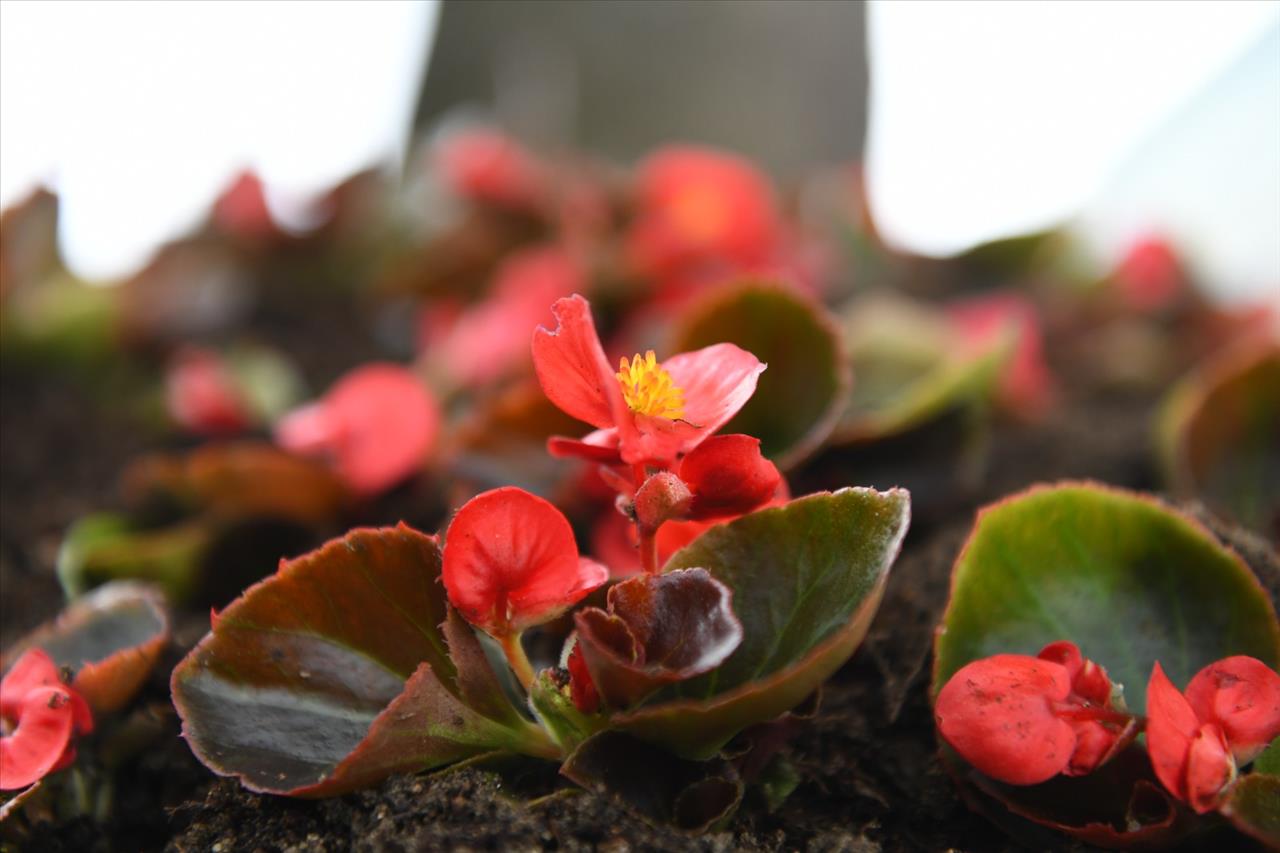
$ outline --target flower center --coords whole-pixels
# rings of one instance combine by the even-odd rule
[[[640,414],[677,420],[684,416],[684,403],[683,390],[675,385],[670,374],[657,363],[654,351],[648,350],[643,357],[637,354],[631,359],[621,358],[619,363],[620,369],[616,376],[620,384],[625,402],[632,411]]]

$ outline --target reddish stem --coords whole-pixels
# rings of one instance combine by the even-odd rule
[[[646,531],[643,526],[639,526],[639,545],[642,564],[644,570],[647,574],[654,575],[658,574],[659,569],[656,536],[656,530]]]

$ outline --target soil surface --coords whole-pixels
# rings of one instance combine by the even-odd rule
[[[513,781],[472,767],[391,779],[376,788],[328,801],[302,801],[251,794],[232,781],[215,778],[196,762],[179,737],[167,690],[167,671],[207,628],[207,611],[179,617],[175,646],[143,695],[162,733],[118,781],[111,817],[103,824],[84,818],[63,825],[39,824],[25,844],[30,850],[322,851],[355,850],[629,850],[986,851],[1024,849],[966,808],[937,759],[932,719],[926,695],[932,633],[946,599],[950,569],[978,507],[1032,483],[1080,477],[1147,491],[1155,486],[1149,458],[1150,395],[1089,393],[1068,401],[1053,418],[1039,425],[996,425],[983,475],[921,507],[870,634],[854,658],[826,685],[817,718],[799,731],[787,749],[802,781],[774,813],[749,799],[724,830],[695,837],[651,826],[606,799],[578,791],[548,768]],[[115,478],[132,456],[160,441],[140,418],[115,406],[110,393],[68,374],[34,374],[16,364],[0,367],[0,586],[0,638],[6,643],[55,614],[63,603],[53,570],[59,538],[69,523],[84,513],[116,506]],[[315,344],[351,326],[322,311],[316,325],[291,327],[273,339],[303,364],[316,388],[376,349],[369,340],[352,341],[343,357]],[[895,485],[874,472],[885,466],[866,465],[867,479],[859,479],[860,460],[824,459],[798,478],[797,494],[839,468],[846,484]],[[1280,569],[1264,546],[1239,543],[1276,595]],[[374,510],[369,521],[387,523],[418,514],[402,492]]]

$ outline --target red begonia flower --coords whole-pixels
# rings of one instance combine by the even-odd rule
[[[1200,670],[1190,681],[1185,692],[1186,699],[1201,722],[1217,724],[1222,730],[1237,764],[1242,766],[1248,763],[1280,735],[1280,676],[1261,661],[1247,656],[1232,656],[1213,663]]]
[[[766,262],[775,252],[780,230],[773,190],[767,178],[742,157],[706,148],[674,145],[655,152],[640,166],[636,189],[636,214],[627,237],[627,253],[633,265],[644,275],[660,277],[701,266],[718,265],[734,268]]]
[[[497,270],[491,294],[483,301],[454,317],[442,334],[436,315],[424,315],[424,327],[441,336],[440,342],[424,341],[428,350],[442,359],[449,374],[465,384],[487,383],[500,378],[528,361],[527,331],[544,321],[551,303],[582,289],[585,283],[585,274],[580,264],[561,247],[543,247],[515,253]]]
[[[1138,731],[1135,718],[1111,708],[1111,683],[1102,668],[1084,658],[1074,644],[1062,641],[1047,645],[1037,656],[999,655],[972,662],[956,672],[939,693],[934,709],[940,733],[968,762],[990,777],[1017,785],[1037,784],[1061,773],[1071,776],[1089,774],[1131,741]]]
[[[1136,241],[1127,251],[1114,272],[1112,278],[1123,301],[1131,308],[1141,311],[1153,311],[1167,306],[1180,295],[1188,285],[1180,262],[1170,243],[1159,236],[1147,236]]]
[[[275,438],[281,447],[294,452],[328,457],[341,477],[358,493],[370,495],[384,491],[419,470],[435,441],[440,423],[439,405],[421,380],[407,368],[388,363],[373,363],[356,368],[337,381],[322,399],[290,412],[276,427]]]
[[[679,474],[694,495],[688,518],[707,519],[730,517],[745,514],[763,505],[773,497],[782,477],[774,464],[761,454],[759,439],[741,433],[710,437],[690,452],[681,462]]]
[[[566,662],[569,678],[570,699],[579,712],[588,714],[596,712],[599,708],[600,700],[599,694],[585,662],[582,651],[581,646],[575,642]]]
[[[694,448],[734,416],[754,392],[759,374],[767,367],[753,355],[732,344],[723,343],[676,355],[659,364],[652,353],[622,360],[616,372],[609,366],[595,329],[587,301],[578,295],[559,300],[551,307],[558,321],[556,330],[536,329],[533,339],[533,360],[540,383],[551,401],[568,414],[603,430],[616,430],[621,460],[627,464],[648,463],[671,468],[676,458]]]
[[[1033,303],[1022,295],[1011,293],[996,293],[959,302],[948,307],[947,313],[965,348],[980,349],[991,346],[999,335],[1013,333],[1016,337],[1013,353],[999,380],[999,397],[1002,404],[1015,413],[1030,417],[1041,415],[1052,403],[1055,392],[1055,380],[1045,361],[1042,330],[1038,312]]]
[[[1186,698],[1169,680],[1158,663],[1154,665],[1147,689],[1147,748],[1156,776],[1168,791],[1200,813],[1212,811],[1223,799],[1236,771],[1224,734],[1216,723],[1202,721]]]
[[[455,516],[448,529],[445,542],[442,575],[450,601],[471,624],[496,637],[504,637],[550,620],[607,581],[609,569],[591,559],[580,557],[570,525],[564,515],[549,502],[513,486],[487,491],[467,502]]]
[[[0,682],[0,714],[9,733],[0,737],[0,790],[16,790],[27,787],[53,771],[69,765],[76,755],[72,735],[92,732],[93,720],[88,705],[75,691],[61,682],[57,668],[50,657],[42,650],[35,648],[24,653]]]
[[[940,691],[935,704],[935,716],[940,734],[963,758],[987,776],[1016,785],[1034,785],[1058,775],[1066,768],[1078,742],[1074,727],[1053,712],[1053,703],[1064,702],[1070,693],[1070,677],[1065,666],[1025,655],[1002,654],[971,662],[957,671]]]
[[[537,162],[521,145],[511,138],[495,130],[475,129],[451,135],[442,142],[437,152],[437,163],[445,181],[454,193],[469,200],[507,208],[526,209],[536,206],[543,192],[544,178]]]
[[[249,407],[237,386],[235,378],[221,357],[213,351],[197,347],[188,347],[178,352],[168,365],[165,378],[166,404],[171,418],[184,429],[203,435],[216,435],[240,432],[248,428],[253,419]]]

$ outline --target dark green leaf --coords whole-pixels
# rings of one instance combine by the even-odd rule
[[[1241,778],[1236,784],[1221,811],[1239,830],[1259,840],[1272,849],[1280,849],[1280,776],[1255,772]]]
[[[763,453],[783,469],[792,467],[817,448],[830,432],[846,401],[851,378],[834,318],[816,301],[782,287],[759,283],[731,285],[702,300],[682,319],[669,352],[685,352],[725,341],[751,352],[769,367],[760,377],[756,392],[739,413],[721,431],[727,433],[744,433],[761,439]]]
[[[705,758],[715,754],[734,734],[751,725],[771,720],[804,701],[853,653],[870,625],[909,522],[909,495],[904,491],[852,488],[800,498],[780,507],[762,510],[711,529],[672,557],[665,570],[702,566],[733,591],[733,608],[744,628],[744,641],[727,661],[712,672],[659,693],[653,704],[611,718],[611,725],[667,747],[686,757]]]
[[[57,558],[58,578],[68,598],[74,598],[99,585],[113,580],[132,579],[152,582],[162,587],[171,600],[181,603],[188,600],[200,582],[200,562],[215,537],[211,526],[195,521],[157,529],[139,529],[123,516],[104,513],[84,517],[73,524],[64,537]]]

